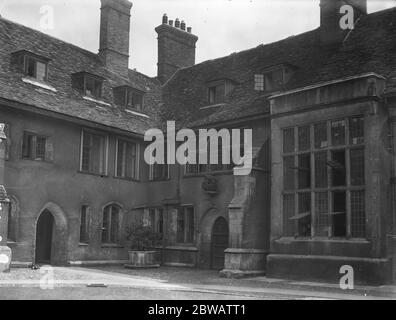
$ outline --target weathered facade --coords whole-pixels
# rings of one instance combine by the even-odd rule
[[[396,9],[367,14],[366,1],[348,1],[354,7],[354,30],[339,30],[339,10],[345,1],[321,0],[321,27],[296,36],[217,59],[195,64],[195,46],[198,39],[184,22],[168,20],[166,15],[158,28],[158,77],[151,78],[129,69],[129,44],[130,2],[123,0],[102,0],[99,54],[89,52],[1,18],[0,24],[0,123],[6,123],[4,179],[10,201],[8,232],[8,245],[12,250],[14,265],[37,263],[73,264],[123,263],[127,258],[126,229],[136,217],[146,219],[163,238],[157,249],[163,264],[218,269],[224,277],[264,274],[268,276],[338,281],[341,266],[352,265],[358,282],[383,283],[391,281],[395,272],[395,206],[394,202],[395,142],[395,27]],[[178,128],[253,129],[253,169],[243,175],[240,167],[227,165],[147,165],[144,159],[144,133],[151,128],[164,128],[169,120],[176,121]]]

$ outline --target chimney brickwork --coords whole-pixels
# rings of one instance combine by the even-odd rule
[[[133,4],[126,0],[101,0],[101,13],[100,36],[100,42],[99,55],[106,67],[110,70],[117,73],[122,76],[127,77],[129,68],[129,49],[130,27],[130,11]]]
[[[180,24],[180,19],[175,19],[175,26],[173,26],[173,20],[168,20],[168,18],[165,14],[162,21],[162,24],[155,29],[158,35],[158,77],[161,83],[165,83],[178,69],[191,66],[195,64],[195,57],[196,43],[199,38],[191,33],[192,30],[190,26],[185,32],[186,25],[184,21]]]

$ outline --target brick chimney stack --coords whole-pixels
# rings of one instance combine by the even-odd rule
[[[100,34],[100,42],[99,55],[106,67],[112,71],[117,73],[121,76],[128,77],[129,61],[129,50],[130,28],[130,12],[133,4],[126,0],[101,0],[101,11]]]
[[[341,7],[345,5],[350,5],[354,10],[354,18],[355,22],[363,15],[367,15],[367,0],[320,0],[320,19],[321,39],[322,45],[328,46],[337,45],[343,41],[350,30],[345,30],[341,29],[340,25],[340,21],[343,15],[340,12]]]
[[[198,41],[198,37],[192,34],[192,28],[188,27],[186,32],[186,24],[183,20],[182,24],[179,19],[175,19],[175,24],[173,27],[173,20],[169,20],[165,14],[162,20],[163,23],[155,29],[158,35],[158,77],[161,83],[165,83],[178,69],[191,66],[195,64],[195,58],[196,42]]]

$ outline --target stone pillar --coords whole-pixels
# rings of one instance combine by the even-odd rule
[[[230,232],[229,247],[225,252],[225,269],[220,272],[221,276],[225,277],[240,278],[250,276],[265,275],[266,257],[268,253],[269,237],[269,199],[266,199],[266,195],[269,195],[269,190],[266,190],[266,179],[269,179],[268,172],[254,167],[249,175],[234,175],[235,192],[234,197],[229,206],[229,226]],[[241,170],[238,167],[233,170]]]
[[[5,152],[6,138],[4,132],[4,124],[0,124],[0,272],[8,272],[10,269],[11,259],[12,255],[11,250],[7,245],[8,221],[9,200],[4,185]]]

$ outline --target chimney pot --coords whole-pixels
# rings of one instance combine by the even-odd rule
[[[169,20],[169,25],[173,27],[174,25],[174,21],[173,20]]]
[[[168,18],[166,12],[163,16],[162,21],[163,24],[167,24],[168,22]]]
[[[180,20],[177,18],[175,22],[175,26],[176,28],[180,28]]]
[[[181,30],[185,31],[186,29],[186,25],[185,21],[182,21],[181,24]]]
[[[188,33],[192,33],[192,27],[187,27],[187,31]]]

